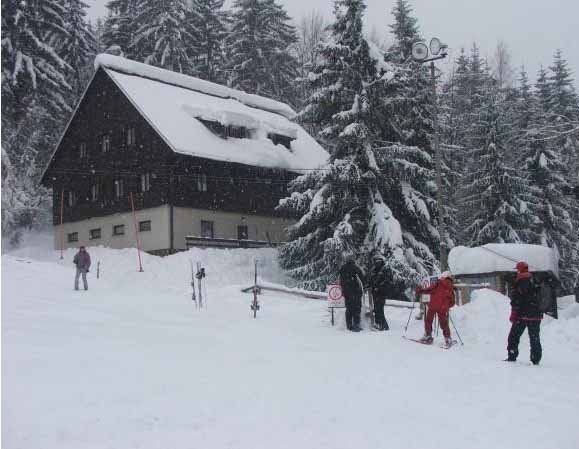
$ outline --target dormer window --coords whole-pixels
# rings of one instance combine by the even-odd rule
[[[229,125],[225,126],[220,122],[209,120],[197,119],[202,123],[211,131],[215,134],[223,138],[249,138],[249,132],[248,128],[240,126]]]
[[[244,127],[241,127],[229,125],[225,127],[225,133],[226,137],[241,138],[248,138],[249,136],[248,129]]]
[[[269,132],[268,137],[274,144],[275,145],[280,144],[287,148],[287,149],[291,150],[291,141],[295,139],[293,139],[287,136],[282,135],[280,134],[270,133]]]

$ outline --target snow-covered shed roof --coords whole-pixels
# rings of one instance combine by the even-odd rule
[[[95,60],[95,68],[103,68],[110,77],[175,152],[215,160],[226,161],[271,168],[280,168],[299,172],[316,168],[326,162],[328,154],[303,128],[290,120],[296,115],[288,105],[274,100],[243,92],[196,78],[111,55],[101,54]],[[225,126],[245,127],[249,130],[250,138],[221,138],[199,120],[218,122]],[[274,144],[267,134],[278,134],[292,139],[290,150],[280,144]]]
[[[455,276],[469,274],[476,274],[502,272],[516,272],[515,266],[518,261],[525,261],[529,266],[530,271],[553,272],[558,278],[558,254],[552,249],[544,246],[527,244],[488,244],[483,246],[471,248],[462,246],[455,247],[451,250],[449,256],[449,266],[451,271]]]

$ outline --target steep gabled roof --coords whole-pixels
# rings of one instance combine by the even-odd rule
[[[208,159],[233,162],[269,168],[280,168],[299,172],[319,167],[327,160],[328,154],[303,128],[289,120],[296,114],[288,105],[269,99],[239,91],[184,75],[111,55],[99,55],[95,61],[95,68],[102,68],[146,119],[175,152]],[[221,138],[204,125],[201,120],[214,121],[225,125],[242,126],[249,130],[250,138]],[[276,145],[268,138],[268,134],[277,134],[291,138],[291,151],[281,144]]]

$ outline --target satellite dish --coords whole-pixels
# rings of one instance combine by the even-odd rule
[[[437,38],[436,37],[431,39],[429,47],[430,49],[431,54],[435,56],[439,54],[443,46],[442,42]]]
[[[422,42],[418,42],[414,44],[413,43],[412,51],[412,55],[415,60],[421,61],[427,58],[428,56],[428,48],[426,44]]]

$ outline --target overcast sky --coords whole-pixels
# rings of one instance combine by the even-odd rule
[[[575,78],[579,72],[579,0],[411,0],[415,15],[418,19],[422,36],[426,39],[436,35],[449,45],[451,58],[456,56],[462,46],[469,48],[475,40],[481,48],[481,54],[490,58],[498,40],[503,39],[510,48],[515,66],[525,65],[533,81],[541,63],[546,66],[551,65],[554,49],[561,48]],[[374,27],[389,40],[388,26],[392,20],[390,12],[395,0],[366,0],[367,7],[366,22],[368,34]],[[332,16],[333,0],[280,0],[286,7],[290,15],[297,20],[303,15],[314,9],[318,10],[330,20]],[[93,19],[106,14],[105,4],[108,0],[84,0],[90,5],[89,16]],[[226,5],[230,5],[233,0],[226,0]],[[579,87],[579,81],[575,79],[575,85]]]

